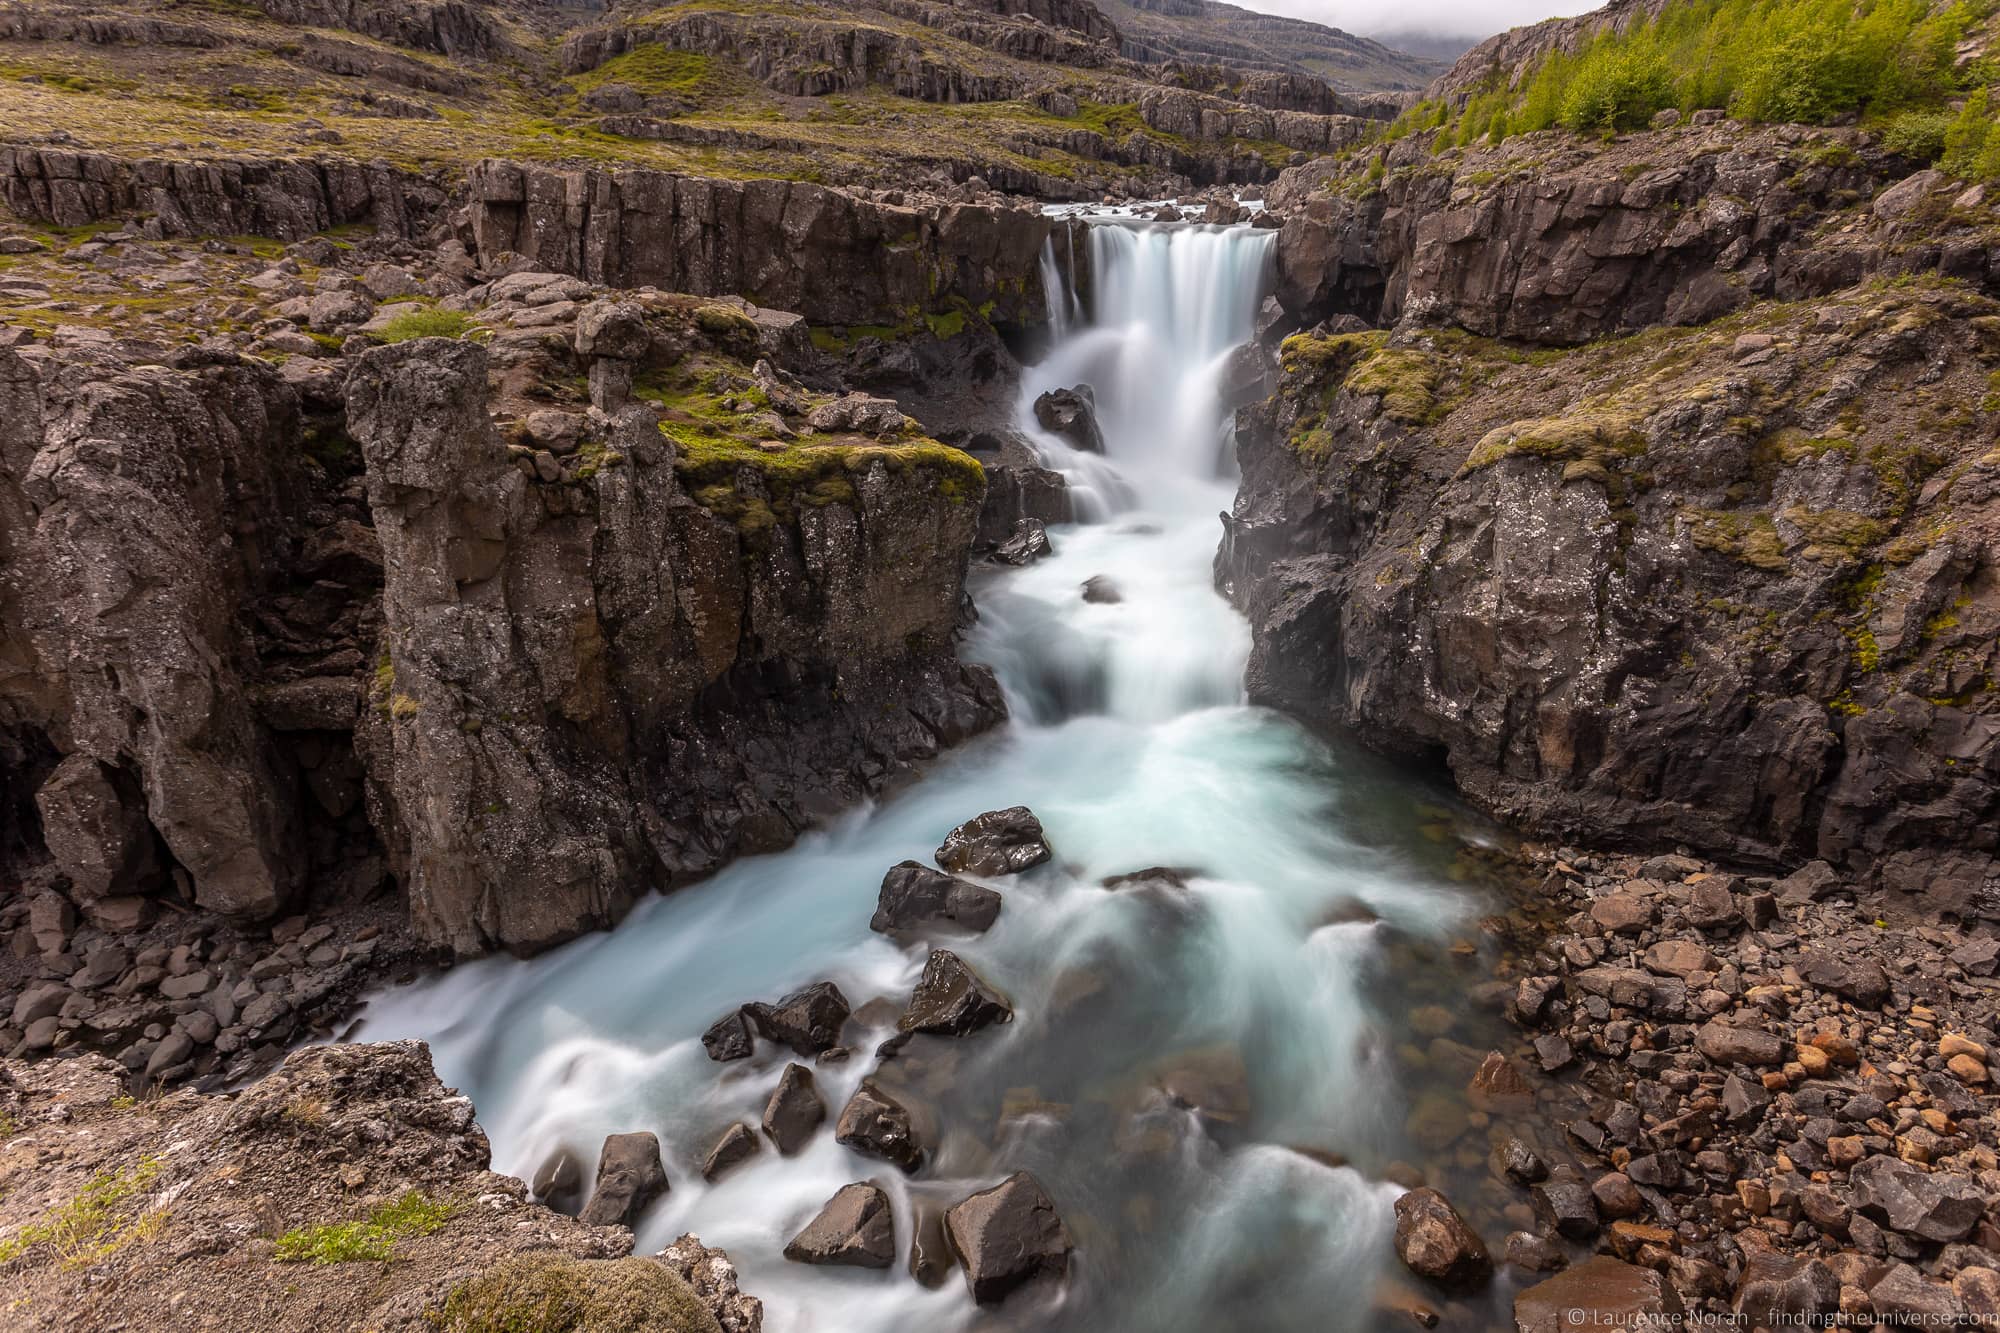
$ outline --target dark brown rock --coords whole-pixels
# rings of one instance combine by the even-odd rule
[[[908,1007],[898,1023],[901,1032],[963,1037],[990,1025],[1012,1021],[1012,1009],[1008,1002],[953,952],[939,949],[931,952]]]
[[[864,1079],[841,1112],[835,1127],[836,1141],[858,1152],[890,1162],[907,1172],[914,1171],[922,1161],[923,1151],[915,1133],[909,1111],[870,1079]]]
[[[1491,1276],[1492,1264],[1486,1247],[1444,1196],[1432,1189],[1424,1188],[1407,1192],[1396,1201],[1395,1243],[1398,1256],[1414,1273],[1445,1285],[1464,1288],[1480,1285]]]
[[[818,1091],[811,1071],[798,1064],[789,1064],[781,1074],[779,1082],[767,1102],[762,1118],[762,1130],[783,1155],[790,1156],[802,1149],[826,1117],[826,1107]]]
[[[870,929],[885,933],[909,931],[935,921],[977,933],[988,929],[998,917],[1002,903],[1001,895],[993,890],[926,867],[915,861],[905,861],[892,868],[883,879]]]
[[[1559,1333],[1584,1325],[1596,1327],[1635,1327],[1663,1319],[1677,1319],[1684,1309],[1680,1296],[1660,1273],[1599,1255],[1520,1292],[1514,1299],[1514,1316],[1517,1333]]]
[[[784,1247],[786,1259],[807,1264],[885,1269],[894,1264],[896,1254],[893,1218],[889,1197],[878,1187],[868,1183],[854,1183],[840,1189],[807,1226]]]
[[[648,1132],[607,1135],[601,1152],[592,1196],[579,1215],[579,1220],[595,1225],[622,1225],[634,1228],[647,1207],[670,1188],[656,1135]]]
[[[710,1059],[720,1062],[727,1062],[749,1057],[754,1051],[754,1038],[749,1021],[739,1009],[719,1019],[703,1034],[702,1043]]]
[[[977,1192],[946,1211],[945,1231],[952,1250],[964,1268],[969,1289],[977,1305],[997,1304],[1022,1285],[1041,1277],[1059,1277],[1067,1273],[1072,1243],[1053,1202],[1032,1175],[1021,1171],[988,1190]]]
[[[753,1003],[745,1006],[742,1012],[764,1038],[789,1047],[799,1056],[815,1056],[839,1044],[841,1032],[851,1012],[847,999],[835,983],[822,981],[788,994],[774,1004]]]
[[[1019,873],[1049,860],[1052,854],[1039,821],[1028,808],[1018,806],[983,814],[952,830],[936,853],[936,863],[948,872],[992,876]]]
[[[701,1172],[704,1179],[713,1182],[729,1170],[756,1155],[759,1150],[759,1142],[754,1131],[744,1124],[736,1123],[726,1129],[704,1160]]]

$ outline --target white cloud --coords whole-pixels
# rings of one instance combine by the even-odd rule
[[[1359,34],[1422,32],[1480,37],[1553,16],[1574,14],[1598,7],[1602,0],[1227,0],[1245,8],[1303,18]]]

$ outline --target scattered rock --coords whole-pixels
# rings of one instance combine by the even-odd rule
[[[816,1217],[784,1247],[786,1259],[807,1264],[885,1269],[893,1265],[896,1255],[893,1219],[889,1197],[873,1183],[853,1183],[839,1190]]]
[[[945,1229],[950,1246],[963,1268],[972,1297],[979,1306],[999,1303],[1020,1286],[1041,1277],[1059,1277],[1067,1273],[1072,1243],[1053,1202],[1032,1174],[1019,1172],[992,1188],[974,1194],[946,1211]]]
[[[982,814],[952,830],[935,854],[938,866],[951,873],[993,876],[1019,873],[1049,860],[1053,854],[1039,821],[1027,807],[1018,806]]]
[[[787,1065],[767,1103],[762,1118],[762,1130],[783,1155],[793,1155],[804,1147],[826,1116],[826,1107],[819,1094],[811,1071],[795,1063]]]
[[[729,1170],[756,1155],[759,1150],[759,1142],[754,1131],[742,1123],[734,1123],[723,1133],[704,1160],[701,1173],[705,1180],[713,1182]]]
[[[742,1009],[761,1037],[789,1047],[801,1057],[816,1056],[839,1044],[842,1030],[851,1012],[850,1005],[838,986],[829,981],[821,981],[786,995],[775,1004],[751,1003]]]
[[[908,931],[933,922],[941,922],[973,932],[984,932],[996,921],[1002,906],[1001,895],[994,890],[926,867],[915,861],[905,861],[892,868],[883,879],[870,929],[884,933]]]
[[[647,1207],[670,1188],[657,1138],[651,1131],[607,1135],[600,1155],[593,1194],[579,1215],[579,1220],[596,1226],[621,1225],[634,1228]]]
[[[964,1037],[992,1024],[1010,1022],[1013,1015],[1009,1002],[952,952],[940,949],[931,951],[907,1009],[898,1023],[901,1032]]]
[[[1415,1273],[1448,1286],[1464,1288],[1480,1285],[1491,1276],[1492,1264],[1486,1247],[1444,1196],[1433,1189],[1421,1188],[1404,1193],[1396,1202],[1395,1246],[1400,1259]]]
[[[870,1079],[864,1079],[841,1112],[835,1127],[836,1141],[858,1152],[890,1162],[907,1172],[914,1171],[921,1162],[923,1153],[914,1131],[909,1111]]]

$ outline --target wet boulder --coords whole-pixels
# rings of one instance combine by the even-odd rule
[[[786,995],[775,1004],[754,1003],[744,1006],[743,1011],[760,1036],[789,1047],[799,1056],[816,1056],[839,1044],[842,1029],[851,1013],[849,1002],[834,982],[821,981]]]
[[[739,1009],[725,1016],[710,1027],[702,1036],[702,1043],[710,1059],[720,1062],[728,1062],[749,1057],[754,1052],[754,1037],[749,1021]]]
[[[993,1024],[1011,1021],[1013,1014],[1009,1002],[950,950],[932,950],[908,1007],[898,1023],[901,1032],[963,1037]]]
[[[1095,419],[1094,390],[1087,384],[1080,384],[1072,388],[1051,390],[1039,396],[1034,405],[1035,419],[1042,429],[1062,439],[1074,448],[1088,452],[1101,453],[1105,450],[1102,433]]]
[[[574,1153],[566,1146],[560,1146],[545,1158],[532,1177],[531,1195],[555,1211],[571,1216],[576,1215],[582,1202],[582,1171]]]
[[[908,1110],[870,1079],[864,1079],[842,1111],[836,1123],[835,1138],[837,1142],[858,1152],[890,1162],[906,1172],[914,1171],[921,1162],[923,1154]]]
[[[906,932],[936,921],[980,933],[991,927],[1001,911],[1001,895],[993,890],[930,868],[915,861],[904,861],[888,871],[882,882],[870,929],[882,933]]]
[[[647,1206],[670,1189],[657,1137],[651,1131],[608,1135],[602,1149],[592,1196],[579,1215],[581,1221],[594,1225],[622,1225],[634,1228]]]
[[[1513,1304],[1517,1333],[1566,1333],[1578,1327],[1603,1328],[1665,1327],[1685,1313],[1680,1296],[1661,1273],[1599,1255],[1518,1293]]]
[[[990,558],[995,562],[1017,567],[1025,566],[1053,553],[1053,547],[1047,535],[1045,524],[1039,519],[1023,518],[1015,521],[1009,534],[994,549]]]
[[[1492,1275],[1492,1262],[1485,1245],[1442,1194],[1428,1187],[1405,1192],[1396,1202],[1395,1248],[1399,1258],[1412,1272],[1447,1286],[1466,1288],[1478,1286]]]
[[[894,1263],[896,1253],[892,1208],[888,1196],[874,1184],[859,1182],[842,1187],[828,1202],[817,1216],[784,1247],[785,1259],[815,1265],[886,1269]]]
[[[826,1116],[826,1107],[819,1094],[811,1071],[796,1063],[787,1065],[767,1102],[762,1118],[762,1130],[783,1155],[793,1155],[805,1146]]]
[[[1073,1243],[1052,1201],[1032,1174],[1019,1172],[991,1189],[976,1193],[949,1209],[944,1217],[947,1241],[965,1271],[968,1287],[977,1305],[997,1304],[1022,1285],[1042,1277],[1059,1277],[1066,1274]]]
[[[1544,1225],[1567,1239],[1581,1241],[1596,1236],[1600,1221],[1595,1199],[1589,1187],[1573,1167],[1561,1166],[1552,1171],[1548,1180],[1533,1187],[1531,1194],[1533,1212]]]
[[[704,1179],[712,1183],[729,1170],[756,1155],[761,1150],[756,1135],[746,1124],[734,1123],[720,1137],[705,1159],[701,1171]]]
[[[993,876],[1023,872],[1053,857],[1041,823],[1026,806],[1018,806],[982,814],[952,830],[934,855],[938,865],[951,873]]]

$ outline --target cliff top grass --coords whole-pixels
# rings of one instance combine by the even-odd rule
[[[932,476],[941,496],[954,503],[974,503],[984,490],[984,472],[976,458],[927,436],[907,417],[899,431],[883,438],[846,430],[816,431],[806,424],[803,416],[833,400],[801,390],[783,389],[788,415],[740,364],[711,354],[697,354],[670,368],[650,371],[635,383],[634,396],[658,409],[662,434],[674,444],[676,474],[695,501],[753,533],[795,518],[800,510],[858,503],[855,481],[877,465],[897,474],[914,473]]]

